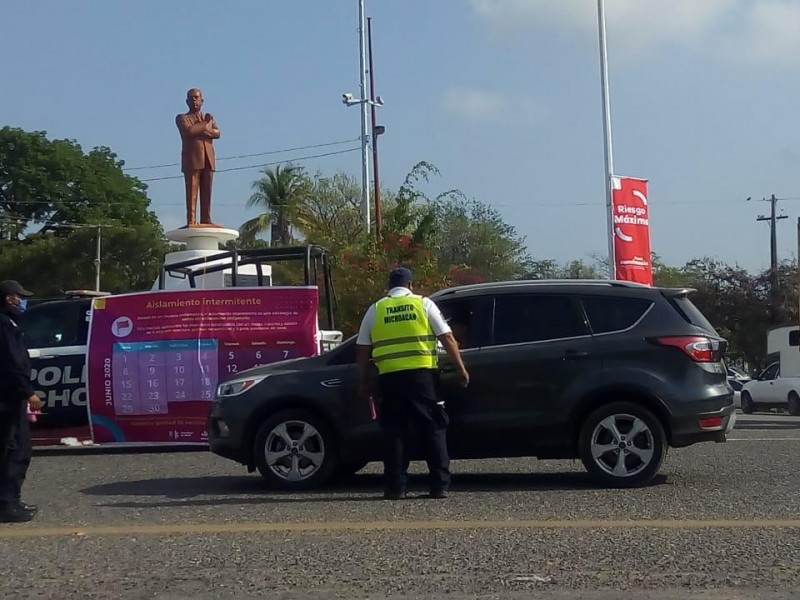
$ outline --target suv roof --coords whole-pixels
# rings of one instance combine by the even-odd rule
[[[470,284],[448,288],[431,294],[431,298],[438,298],[443,296],[461,293],[511,289],[518,288],[567,287],[588,287],[623,288],[641,290],[661,289],[634,282],[615,280],[583,279],[544,279],[540,280],[525,280],[490,282]],[[676,289],[671,291],[676,295],[686,294],[694,290],[686,289]]]

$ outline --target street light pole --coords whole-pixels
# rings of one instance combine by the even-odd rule
[[[371,227],[369,194],[370,190],[369,171],[369,157],[368,110],[366,102],[361,102],[362,176],[362,207],[365,231],[369,234]],[[359,36],[360,58],[360,81],[361,99],[367,99],[366,49],[365,12],[364,0],[359,0]]]
[[[613,178],[614,172],[610,106],[610,97],[608,77],[608,65],[604,0],[598,0],[598,17],[599,35],[603,108],[604,153],[605,157],[605,180],[609,271],[609,279],[616,280],[616,263],[614,247],[613,192]]]

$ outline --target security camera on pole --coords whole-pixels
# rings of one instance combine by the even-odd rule
[[[343,102],[346,106],[361,105],[361,131],[362,153],[362,210],[364,218],[365,231],[369,234],[371,226],[369,192],[370,190],[369,169],[370,145],[368,105],[383,106],[383,101],[379,96],[374,102],[369,99],[367,92],[367,69],[366,26],[364,0],[359,0],[359,36],[360,58],[360,86],[361,98],[356,98],[350,93],[342,94]]]

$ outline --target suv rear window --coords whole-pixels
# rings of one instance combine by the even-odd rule
[[[683,295],[670,298],[671,303],[677,310],[685,320],[691,324],[701,328],[714,335],[718,335],[713,326],[696,306],[691,301],[688,296]]]
[[[652,305],[651,301],[646,299],[608,296],[584,296],[582,301],[594,334],[598,334],[625,330],[633,326],[645,313]]]

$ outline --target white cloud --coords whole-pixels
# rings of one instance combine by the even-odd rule
[[[749,7],[745,22],[739,30],[722,41],[720,48],[724,54],[740,63],[755,65],[787,66],[800,63],[800,2],[781,0],[760,0]]]
[[[605,7],[609,46],[629,58],[647,50],[680,46],[733,61],[762,65],[800,64],[800,2],[796,0],[606,0]],[[474,13],[494,31],[501,34],[522,31],[556,29],[597,42],[597,0],[469,0]]]
[[[501,118],[507,109],[507,102],[501,94],[489,91],[474,89],[454,88],[446,92],[443,99],[443,106],[446,111],[468,120],[491,121]]]
[[[534,99],[514,92],[493,91],[462,87],[454,87],[445,92],[442,99],[442,107],[445,112],[467,121],[477,122],[513,124],[530,123],[536,123],[548,117],[549,111],[547,107]]]

